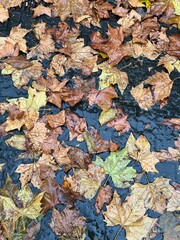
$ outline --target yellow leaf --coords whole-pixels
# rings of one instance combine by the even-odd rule
[[[109,109],[107,110],[103,110],[100,115],[98,121],[99,119],[99,121],[101,125],[105,124],[110,121],[114,119],[116,115],[117,111],[116,109]]]
[[[47,100],[46,93],[44,91],[40,92],[37,92],[37,90],[30,87],[29,86],[28,94],[28,98],[26,102],[26,106],[28,110],[36,110],[38,111],[40,107],[45,106],[47,102]]]
[[[118,67],[112,67],[108,62],[104,62],[97,66],[102,70],[101,76],[100,74],[99,79],[100,77],[99,85],[99,89],[101,90],[105,88],[111,86],[109,85],[113,85],[117,84],[122,95],[128,83],[128,78],[127,73],[121,71],[116,68]]]
[[[134,197],[130,196],[130,197],[126,199],[126,201],[122,203],[120,198],[116,191],[113,198],[111,202],[107,207],[107,211],[104,211],[103,213],[105,217],[105,221],[107,224],[107,226],[112,226],[119,225],[125,229],[126,231],[126,236],[127,240],[142,240],[142,238],[147,236],[148,233],[152,227],[155,223],[157,219],[153,219],[146,216],[144,216],[146,209],[144,206],[143,201],[140,199],[134,199]]]
[[[9,17],[9,14],[7,9],[5,8],[0,4],[0,22],[2,22],[2,23],[6,21]]]
[[[15,135],[5,141],[6,143],[6,144],[10,145],[10,146],[15,148],[19,150],[25,150],[25,136],[23,135]]]
[[[180,15],[180,1],[178,0],[171,0],[172,4],[173,3],[175,10],[175,12],[173,12],[177,15]]]
[[[75,176],[66,178],[66,179],[70,184],[71,185],[73,190],[80,193],[82,195],[89,199],[92,199],[95,195],[98,189],[101,185],[102,180],[104,179],[105,175],[103,168],[99,167],[92,163],[93,164],[89,164],[88,169],[88,170],[83,169],[77,170],[74,171],[74,175]]]
[[[137,140],[135,139],[132,133],[131,134],[126,144],[126,147],[128,147],[129,156],[140,162],[142,167],[144,171],[149,172],[149,171],[154,172],[158,172],[155,166],[159,161],[155,156],[155,154],[151,152],[150,151],[150,145],[148,141],[145,136],[141,135],[142,136],[139,136]]]
[[[135,184],[131,186],[132,193],[131,194],[136,196],[137,198],[141,198],[145,205],[146,209],[151,209],[155,211],[163,214],[164,210],[166,209],[166,205],[167,205],[166,201],[172,197],[172,193],[174,192],[174,188],[169,184],[170,179],[161,178],[157,178],[155,181],[146,185],[144,185],[140,183],[135,183]]]

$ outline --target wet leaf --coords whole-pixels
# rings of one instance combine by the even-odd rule
[[[6,21],[9,17],[9,14],[7,9],[3,7],[4,6],[0,4],[0,22],[2,22],[2,23]]]
[[[53,230],[60,238],[64,240],[67,239],[73,239],[71,240],[80,239],[84,239],[85,228],[85,224],[86,222],[84,217],[80,216],[78,211],[74,208],[75,209],[71,209],[67,207],[62,211],[60,212],[54,208],[53,207],[52,217],[50,225]]]
[[[114,85],[117,84],[122,95],[125,89],[128,84],[128,78],[127,73],[121,71],[115,67],[113,67],[106,62],[104,62],[97,66],[102,70],[101,76],[100,74],[99,79],[100,77],[99,85],[99,89],[103,89],[110,86],[110,85]]]
[[[134,137],[132,133],[131,134],[126,144],[126,145],[128,148],[128,150],[129,156],[136,160],[140,162],[142,167],[144,171],[149,172],[149,171],[154,172],[158,172],[155,166],[159,161],[155,156],[155,154],[154,153],[150,151],[150,144],[144,135],[140,135],[137,140]]]
[[[175,131],[179,129],[180,127],[180,118],[172,118],[170,119],[166,119],[161,123],[171,126],[173,126]]]
[[[127,166],[130,162],[130,161],[127,157],[128,149],[126,148],[123,149],[115,152],[111,152],[109,156],[103,161],[100,157],[96,157],[96,159],[95,164],[103,168],[106,174],[108,174],[111,176],[114,183],[115,187],[121,187],[121,188],[130,186],[129,185],[129,182],[132,181],[135,176],[136,171],[132,168],[134,167],[127,167]]]
[[[108,205],[111,199],[113,193],[112,188],[108,185],[104,187],[100,187],[98,193],[97,197],[96,198],[95,204],[94,204],[96,209],[96,213],[99,214],[102,208],[105,203]]]
[[[100,124],[102,125],[107,123],[115,118],[117,110],[115,109],[107,109],[109,110],[102,111],[99,117],[99,119],[98,119]]]
[[[155,223],[157,219],[151,218],[150,218],[146,215],[144,216],[146,210],[142,204],[142,201],[140,200],[136,202],[131,201],[131,198],[127,199],[126,201],[122,203],[120,198],[117,193],[116,191],[111,202],[107,207],[107,211],[104,211],[103,213],[105,217],[105,220],[104,220],[107,224],[107,226],[112,226],[119,225],[125,229],[126,231],[126,236],[127,240],[140,240],[144,237],[146,237],[148,233],[151,229],[152,227]]]
[[[10,145],[10,146],[15,148],[19,150],[24,150],[26,149],[25,142],[26,140],[24,135],[13,135],[13,136],[5,141],[6,143],[6,144]]]

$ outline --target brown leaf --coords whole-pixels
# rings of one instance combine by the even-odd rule
[[[179,128],[180,130],[180,118],[172,118],[170,119],[165,119],[162,123],[167,125],[172,126],[174,127],[174,131],[178,130]]]
[[[24,57],[22,56],[19,56],[15,57],[11,57],[3,61],[6,63],[10,65],[14,68],[20,70],[30,67],[33,65],[31,62]]]
[[[172,34],[169,38],[169,47],[167,53],[172,56],[176,56],[176,57],[180,58],[180,34]]]
[[[50,17],[51,17],[51,8],[50,7],[46,7],[40,4],[41,5],[39,5],[33,9],[34,13],[33,15],[34,19],[36,17],[38,17],[44,14]]]
[[[78,138],[78,141],[83,141],[82,134],[83,132],[87,130],[87,125],[85,119],[86,118],[81,118],[77,116],[77,115],[70,111],[71,110],[66,109],[65,112],[65,119],[66,117],[65,123],[65,127],[66,125],[69,131],[69,139],[70,141],[74,139],[74,138]]]
[[[88,101],[89,101],[89,105],[92,106],[94,104],[96,104],[104,110],[106,110],[110,108],[112,104],[112,100],[113,98],[117,98],[118,96],[113,87],[109,87],[102,90],[97,90],[95,89],[91,90],[91,91],[87,97]]]
[[[12,56],[18,56],[19,54],[19,46],[17,42],[11,39],[7,39],[6,37],[0,37],[0,58]]]
[[[113,120],[107,123],[107,126],[111,128],[115,128],[117,131],[121,133],[128,132],[131,126],[130,125],[128,121],[127,122],[128,115],[124,114],[122,110],[120,109],[118,109],[116,116]]]
[[[45,116],[47,120],[49,125],[50,125],[51,128],[56,128],[60,126],[64,125],[65,121],[65,110],[60,111],[58,114],[53,114],[47,115]]]
[[[67,207],[62,211],[60,212],[54,208],[53,207],[52,217],[50,225],[54,232],[60,237],[65,237],[74,240],[76,235],[76,239],[81,239],[81,238],[85,231],[85,222],[86,222],[84,217],[80,216],[78,211],[74,208],[75,209],[70,209]]]
[[[7,9],[5,8],[0,4],[0,22],[2,22],[2,23],[6,21],[9,17],[9,14]]]
[[[167,151],[165,150],[160,150],[160,152],[156,152],[154,153],[156,157],[157,158],[158,158],[160,162],[169,161],[178,161],[180,158],[180,153],[179,149],[175,149],[171,147],[169,147]]]
[[[110,141],[110,151],[113,152],[117,151],[120,146],[120,143],[114,143],[111,139]]]
[[[108,204],[109,204],[110,201],[113,193],[112,188],[108,185],[104,187],[100,187],[98,193],[98,195],[97,195],[95,203],[96,213],[99,214],[102,208],[105,203]]]
[[[91,127],[91,130],[89,131],[84,132],[83,136],[85,141],[86,141],[86,143],[88,150],[90,154],[95,153],[99,153],[104,152],[109,150],[110,145],[108,141],[102,139],[100,134],[98,132],[94,127]]]

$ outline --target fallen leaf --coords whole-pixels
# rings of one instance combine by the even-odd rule
[[[21,70],[32,66],[34,64],[25,58],[26,57],[20,56],[16,56],[18,57],[11,57],[3,61],[6,63],[10,65],[14,68],[18,70]]]
[[[85,141],[89,152],[90,154],[95,153],[99,153],[104,152],[109,150],[109,142],[105,140],[103,140],[98,132],[95,128],[91,127],[91,130],[89,131],[84,132],[83,135]]]
[[[19,54],[19,46],[17,42],[12,39],[9,39],[5,37],[0,37],[0,58],[2,58],[12,56],[18,56]]]
[[[96,209],[96,214],[99,214],[102,208],[105,203],[108,205],[111,199],[113,193],[112,188],[108,185],[104,187],[100,187],[98,193],[97,198],[96,196],[96,200],[94,204],[94,205]]]
[[[122,188],[128,187],[129,186],[129,182],[132,181],[136,174],[136,172],[134,168],[132,167],[127,167],[127,166],[130,162],[130,161],[127,157],[128,149],[126,148],[123,149],[115,152],[111,152],[109,156],[104,161],[99,157],[97,155],[96,159],[95,164],[103,168],[106,174],[108,174],[111,176],[114,183],[115,187]]]
[[[54,171],[58,170],[59,168],[55,163],[53,159],[50,155],[47,155],[43,154],[42,157],[40,157],[38,161],[33,163],[27,164],[21,164],[17,167],[16,172],[21,174],[20,176],[20,180],[22,187],[26,185],[26,183],[30,182],[30,180],[35,187],[40,188],[42,185],[42,179],[40,178],[40,174],[43,169],[43,166],[46,166]]]
[[[116,115],[117,110],[115,109],[110,109],[102,111],[100,115],[98,120],[101,125],[105,124],[114,119]]]
[[[167,51],[168,54],[172,56],[174,56],[178,58],[180,58],[180,49],[179,51],[180,47],[180,39],[179,41],[180,37],[180,34],[172,34],[169,38],[169,47]]]
[[[87,126],[85,118],[81,118],[77,115],[69,110],[67,109],[65,112],[65,126],[68,128],[69,132],[69,140],[71,141],[75,138],[77,138],[78,141],[83,141],[83,137],[82,135],[84,131],[87,131]]]
[[[80,239],[85,239],[83,238],[85,235],[85,229],[86,219],[82,216],[80,216],[78,211],[75,208],[71,209],[67,207],[62,211],[60,212],[54,208],[53,208],[51,221],[50,226],[56,234],[57,235],[62,239],[73,239],[71,240]]]
[[[4,7],[9,8],[20,6],[21,6],[22,2],[24,2],[24,0],[15,0],[11,1],[7,0],[2,0],[1,3]]]
[[[155,154],[156,158],[158,158],[160,162],[163,162],[168,160],[169,161],[178,161],[180,158],[180,153],[179,149],[174,149],[176,148],[169,147],[167,151],[165,150],[161,150],[158,152],[153,153]]]
[[[26,150],[25,140],[26,142],[26,140],[24,135],[13,135],[13,136],[5,141],[6,143],[6,144],[10,145],[10,146],[15,148],[19,150]]]
[[[154,172],[158,172],[155,166],[159,161],[155,156],[155,154],[154,153],[150,151],[150,144],[146,138],[145,136],[141,135],[137,138],[137,141],[134,137],[132,133],[128,139],[127,144],[126,142],[126,147],[128,147],[128,150],[129,156],[136,160],[140,162],[142,167],[144,171],[149,172],[149,171]]]
[[[109,85],[113,85],[117,84],[122,95],[124,91],[129,82],[128,81],[128,77],[126,72],[122,72],[118,69],[116,67],[112,67],[111,65],[106,62],[104,62],[97,66],[103,71],[99,77],[100,81],[99,82],[99,89],[101,90],[105,88],[111,86]]]
[[[4,6],[0,4],[0,22],[2,22],[2,23],[6,21],[9,17],[9,14],[7,9],[3,7]]]
[[[179,190],[180,185],[178,183],[176,187],[176,188],[171,191],[172,195],[170,199],[168,201],[167,207],[167,211],[179,211],[180,209],[180,188]]]
[[[169,118],[171,119],[166,119],[161,123],[171,126],[173,126],[175,132],[176,131],[179,129],[180,129],[180,118]]]
[[[143,206],[141,200],[134,202],[131,199],[131,197],[124,202],[122,203],[120,198],[116,191],[114,194],[113,198],[111,202],[107,207],[107,211],[103,211],[103,215],[105,216],[105,220],[104,220],[107,224],[107,226],[112,226],[119,225],[125,229],[126,231],[126,236],[127,240],[140,240],[144,237],[146,237],[148,233],[151,229],[155,223],[157,219],[153,218],[149,218],[146,214],[144,217],[146,210]]]
[[[177,58],[173,56],[166,55],[164,56],[159,59],[158,66],[162,65],[167,69],[169,74],[175,69],[177,69],[180,73],[180,62]]]
[[[117,98],[118,96],[113,87],[109,87],[102,90],[98,90],[94,89],[90,91],[89,96],[88,94],[87,98],[89,102],[89,105],[92,106],[94,104],[96,104],[104,110],[106,110],[110,108],[112,104],[112,100],[113,98]]]
[[[167,200],[171,199],[173,195],[174,191],[175,193],[174,189],[169,183],[170,180],[165,178],[156,178],[154,182],[144,185],[140,183],[135,183],[135,184],[131,186],[132,195],[136,196],[137,200],[139,197],[144,203],[145,208],[147,209],[151,209],[156,212],[163,214],[165,209],[167,208]]]
[[[177,217],[172,213],[165,213],[164,215],[160,216],[160,218],[159,225],[161,229],[162,227],[163,233],[163,238],[164,240],[175,239],[179,239],[180,237],[180,231],[178,221],[179,220],[178,217]]]
[[[36,17],[38,17],[44,14],[50,17],[51,17],[51,8],[50,7],[46,7],[40,4],[41,5],[39,5],[33,9],[34,13],[33,15],[34,19]]]
[[[93,163],[92,163],[88,165],[88,169],[87,170],[83,169],[75,170],[74,172],[74,176],[66,178],[67,182],[69,182],[71,189],[75,190],[74,191],[79,193],[86,198],[91,199],[94,197],[98,189],[101,185],[101,183],[105,176],[104,170],[100,167],[96,165]]]
[[[60,111],[58,114],[50,114],[45,116],[47,120],[49,125],[50,125],[51,128],[56,128],[65,124],[65,110]]]

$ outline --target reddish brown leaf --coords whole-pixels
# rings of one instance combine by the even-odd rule
[[[175,56],[179,58],[180,58],[180,34],[174,34],[170,36],[169,39],[170,40],[169,47],[167,53],[170,55]]]
[[[179,129],[180,129],[180,118],[172,118],[170,119],[166,119],[161,123],[171,126],[173,126],[175,131]]]
[[[55,128],[59,127],[60,126],[64,125],[65,121],[65,110],[60,111],[58,114],[54,114],[46,115],[46,118],[50,126],[50,127]]]
[[[15,57],[11,57],[3,61],[6,63],[10,65],[14,68],[19,70],[27,68],[33,65],[31,62],[24,57],[22,56],[19,56]]]
[[[99,214],[102,208],[105,203],[108,204],[109,204],[110,201],[112,197],[113,192],[111,187],[108,185],[105,187],[100,187],[98,193],[98,195],[97,195],[95,203],[96,213]]]

